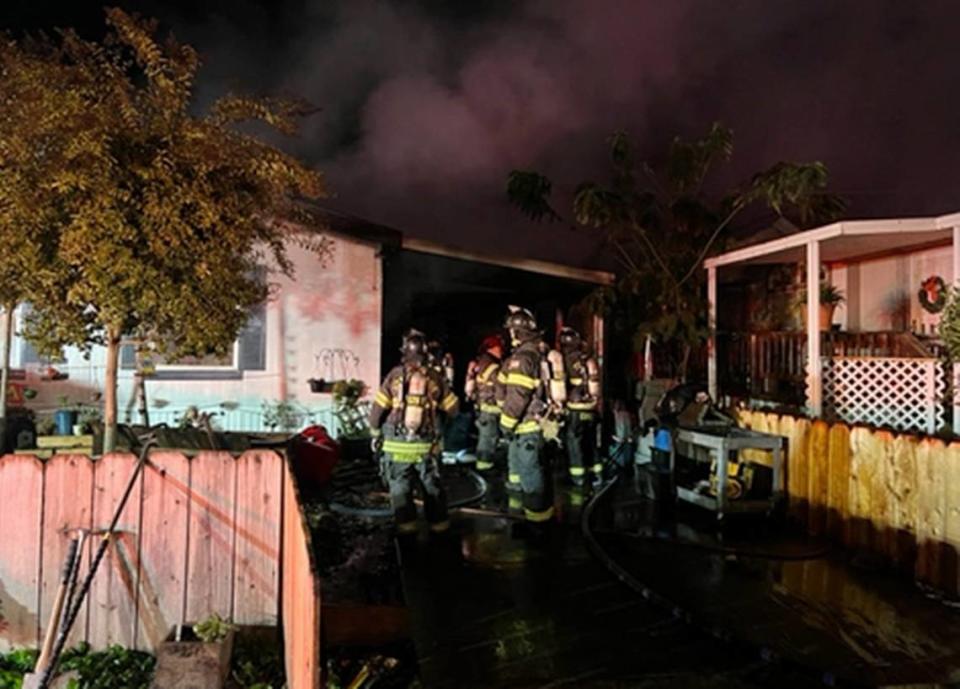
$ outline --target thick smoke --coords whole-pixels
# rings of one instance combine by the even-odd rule
[[[825,161],[832,171],[835,188],[849,197],[852,215],[923,214],[960,209],[958,149],[960,63],[954,34],[960,10],[953,2],[904,3],[898,0],[771,2],[766,0],[657,2],[640,0],[541,0],[477,3],[468,18],[449,9],[464,3],[399,0],[302,0],[272,14],[268,29],[235,20],[209,19],[197,25],[169,20],[178,33],[200,47],[207,57],[207,91],[221,90],[229,73],[242,87],[298,94],[324,108],[292,146],[328,173],[338,207],[421,236],[467,246],[591,264],[598,261],[596,241],[562,225],[531,226],[505,204],[504,177],[512,167],[535,167],[550,173],[562,193],[584,177],[604,175],[604,141],[613,129],[628,129],[646,154],[657,155],[675,134],[694,135],[719,119],[736,131],[735,162],[718,182],[721,187],[781,159]]]

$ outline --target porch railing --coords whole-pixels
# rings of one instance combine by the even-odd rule
[[[717,338],[720,385],[725,393],[799,406],[805,402],[806,372],[806,334],[802,332],[772,332],[719,333]],[[825,358],[846,357],[890,357],[906,359],[938,358],[940,353],[935,342],[922,340],[911,333],[893,332],[850,333],[830,331],[822,333],[821,354]]]

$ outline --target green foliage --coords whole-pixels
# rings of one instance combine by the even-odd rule
[[[240,635],[235,645],[232,661],[231,673],[233,680],[239,689],[282,689],[286,686],[285,669],[279,643],[267,643]]]
[[[30,294],[34,309],[26,330],[44,354],[72,344],[84,349],[100,343],[108,346],[108,372],[116,361],[122,335],[152,343],[166,356],[223,354],[231,347],[251,311],[270,295],[263,267],[288,275],[293,269],[286,252],[287,241],[297,241],[325,253],[331,248],[326,240],[302,240],[281,220],[295,215],[296,198],[324,195],[323,176],[236,125],[253,122],[290,134],[306,110],[303,103],[228,96],[215,103],[207,115],[196,115],[192,95],[199,62],[195,50],[172,39],[158,40],[155,24],[112,8],[107,11],[108,34],[102,43],[89,42],[68,29],[57,40],[5,41],[0,52],[0,90],[23,79],[1,66],[35,60],[52,72],[50,81],[39,67],[22,91],[38,90],[36,111],[69,128],[69,136],[49,136],[54,165],[44,161],[28,180],[15,177],[9,185],[37,184],[44,193],[30,201],[44,230],[42,265]],[[26,115],[19,117],[10,128],[15,147],[1,153],[16,164],[36,139]],[[116,376],[111,373],[106,383],[107,451],[116,432]],[[8,186],[9,166],[0,158],[0,186]],[[0,225],[5,227],[21,216],[5,217],[0,210]],[[35,264],[25,261],[19,274]]]
[[[960,291],[956,285],[950,288],[946,305],[941,313],[939,328],[939,334],[953,362],[960,361]]]
[[[820,282],[820,304],[836,306],[845,302],[845,297],[842,291],[834,285],[826,281]],[[796,298],[798,307],[802,307],[806,304],[807,296],[806,287],[799,289]]]
[[[307,421],[312,421],[313,417],[311,413],[292,402],[286,401],[278,401],[270,402],[264,401],[261,405],[261,411],[264,425],[273,431],[289,433],[300,430]]]
[[[367,410],[361,401],[361,399],[367,388],[363,381],[352,379],[336,381],[333,388],[334,413],[338,421],[339,428],[338,437],[345,439],[361,439],[370,437],[370,433]]]
[[[233,624],[223,619],[217,613],[213,613],[209,617],[193,626],[193,631],[199,640],[206,643],[218,642],[224,640],[235,627]]]
[[[572,208],[573,220],[582,227],[599,230],[620,268],[616,290],[604,290],[591,299],[594,308],[606,310],[620,335],[632,338],[638,348],[648,335],[675,351],[676,373],[683,377],[690,348],[703,342],[708,333],[702,261],[722,240],[723,231],[743,209],[760,204],[803,225],[835,218],[845,208],[841,199],[827,191],[827,169],[820,163],[801,164],[782,162],[751,177],[747,183],[719,198],[703,190],[714,165],[728,160],[733,152],[733,135],[730,129],[715,123],[703,137],[689,141],[675,137],[659,170],[637,160],[629,136],[619,131],[609,139],[611,174],[606,182],[585,181],[576,187]],[[514,170],[507,178],[507,198],[525,215],[535,221],[561,218],[550,202],[552,182],[539,172]]]
[[[106,651],[93,652],[88,645],[82,644],[64,652],[59,665],[59,672],[77,672],[79,678],[70,680],[68,684],[69,689],[147,689],[152,679],[156,659],[149,654],[124,648],[120,646],[111,646]],[[23,675],[33,671],[39,653],[33,649],[19,649],[6,654],[0,654],[0,689],[21,689]]]
[[[68,685],[69,689],[147,689],[152,679],[156,661],[155,657],[147,653],[114,645],[103,651],[93,652],[87,645],[83,644],[64,653],[59,666],[61,672],[76,671],[79,676],[78,680],[71,680]]]

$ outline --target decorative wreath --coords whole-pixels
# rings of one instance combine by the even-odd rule
[[[944,309],[947,298],[947,291],[945,282],[940,276],[934,275],[929,277],[921,283],[921,288],[918,293],[919,302],[925,311],[932,313],[939,313]]]

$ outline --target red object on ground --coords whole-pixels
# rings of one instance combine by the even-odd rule
[[[296,475],[307,487],[315,489],[321,488],[330,482],[332,473],[340,458],[340,446],[328,433],[323,425],[314,425],[306,428],[290,441],[290,456]]]

